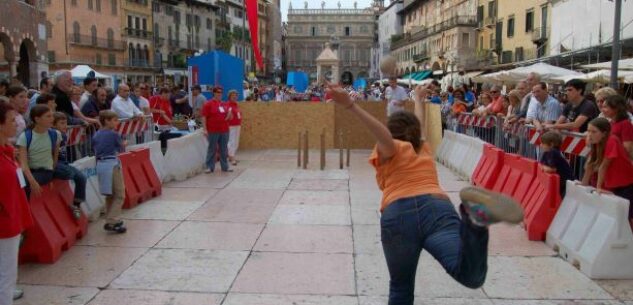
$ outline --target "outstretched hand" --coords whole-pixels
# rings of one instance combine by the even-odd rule
[[[417,96],[417,101],[425,101],[427,97],[431,95],[431,91],[428,86],[429,85],[419,85],[414,89],[415,95],[416,98]]]
[[[352,106],[354,102],[353,98],[350,96],[349,92],[344,89],[338,85],[330,83],[326,81],[327,91],[333,101],[338,105],[348,108]]]

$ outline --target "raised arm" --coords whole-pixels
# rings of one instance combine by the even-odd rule
[[[413,95],[414,107],[414,115],[419,119],[420,123],[421,136],[422,140],[426,140],[426,129],[424,125],[427,120],[426,114],[423,103],[431,93],[426,85],[418,85],[415,89],[415,94]]]
[[[343,107],[355,115],[367,128],[377,140],[377,148],[382,162],[391,159],[396,152],[396,148],[391,134],[387,127],[370,114],[355,104],[348,92],[341,88],[336,86],[330,85],[328,91],[333,101],[338,105]]]

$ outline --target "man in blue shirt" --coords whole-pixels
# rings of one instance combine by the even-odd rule
[[[554,122],[559,118],[561,111],[560,102],[548,94],[547,85],[543,82],[541,82],[532,88],[532,95],[534,98],[529,105],[526,117],[526,123],[534,125],[537,130],[541,130],[545,127],[544,124],[550,124]]]

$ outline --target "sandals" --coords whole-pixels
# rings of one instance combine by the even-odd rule
[[[124,225],[123,221],[118,221],[117,223],[111,224],[106,223],[104,226],[104,230],[110,232],[114,233],[119,234],[125,233],[127,230],[125,226]]]

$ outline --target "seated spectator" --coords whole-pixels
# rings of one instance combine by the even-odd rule
[[[560,179],[559,185],[561,198],[564,198],[566,191],[566,180],[573,180],[573,172],[568,162],[560,151],[560,147],[562,144],[562,137],[559,133],[552,131],[548,131],[541,136],[541,143],[540,147],[544,151],[539,161],[541,169],[545,172],[558,174]]]
[[[43,93],[38,96],[36,100],[36,105],[45,105],[49,107],[53,113],[56,109],[55,96],[51,94],[47,93]]]
[[[193,115],[193,110],[189,104],[187,94],[183,91],[181,86],[179,85],[174,88],[170,99],[172,110],[174,115],[182,115],[190,117]]]
[[[150,106],[153,118],[153,119],[159,131],[163,131],[171,129],[171,127],[173,116],[172,108],[169,100],[170,92],[168,88],[164,87],[160,89],[159,94],[154,96],[150,98]]]
[[[66,146],[68,139],[67,134],[68,127],[66,114],[59,112],[54,112],[53,128],[59,132],[61,136],[61,140],[59,150],[57,162],[54,168],[53,177],[58,179],[67,180],[73,180],[74,184],[74,198],[71,209],[74,219],[80,219],[82,214],[80,204],[86,200],[86,176],[79,170],[69,164],[70,160],[67,156],[66,150]]]
[[[80,101],[82,94],[81,89],[77,86],[73,86],[71,96],[71,102],[73,109],[73,118],[77,118],[75,119],[69,120],[70,125],[86,124],[93,125],[97,125],[99,124],[98,120],[93,118],[87,117],[80,111]]]
[[[545,124],[550,124],[556,121],[559,116],[561,111],[559,103],[556,99],[549,95],[547,91],[547,86],[543,81],[532,88],[532,96],[533,98],[530,103],[526,117],[526,124],[533,124],[537,130],[542,130],[545,126]]]
[[[584,98],[584,93],[586,84],[582,81],[577,79],[572,79],[565,84],[565,89],[568,102],[565,107],[562,114],[555,123],[546,125],[546,128],[550,128],[564,130],[578,131],[582,133],[585,132],[590,121],[598,117],[599,111],[596,104]]]
[[[597,118],[589,122],[587,129],[587,142],[591,147],[591,152],[585,164],[585,172],[582,181],[582,185],[591,185],[597,188],[598,192],[603,193],[612,193],[630,201],[628,216],[631,226],[633,226],[633,174],[633,163],[621,142],[617,137],[611,134],[611,124],[606,118]]]
[[[628,111],[626,101],[621,95],[614,95],[606,98],[602,108],[602,112],[607,119],[611,121],[611,134],[619,139],[630,157],[633,161],[633,124],[630,119],[630,114]]]
[[[109,110],[111,106],[107,100],[107,92],[105,88],[99,86],[92,94],[90,98],[82,108],[81,111],[84,116],[98,120],[99,112],[105,110]]]
[[[454,100],[453,101],[453,105],[451,108],[451,115],[456,116],[462,113],[467,111],[467,104],[464,100],[463,90],[459,89],[455,89],[453,93]]]
[[[119,85],[118,94],[112,102],[111,110],[115,112],[120,119],[130,119],[143,116],[143,112],[135,106],[133,102],[130,97],[130,88],[124,84]]]

